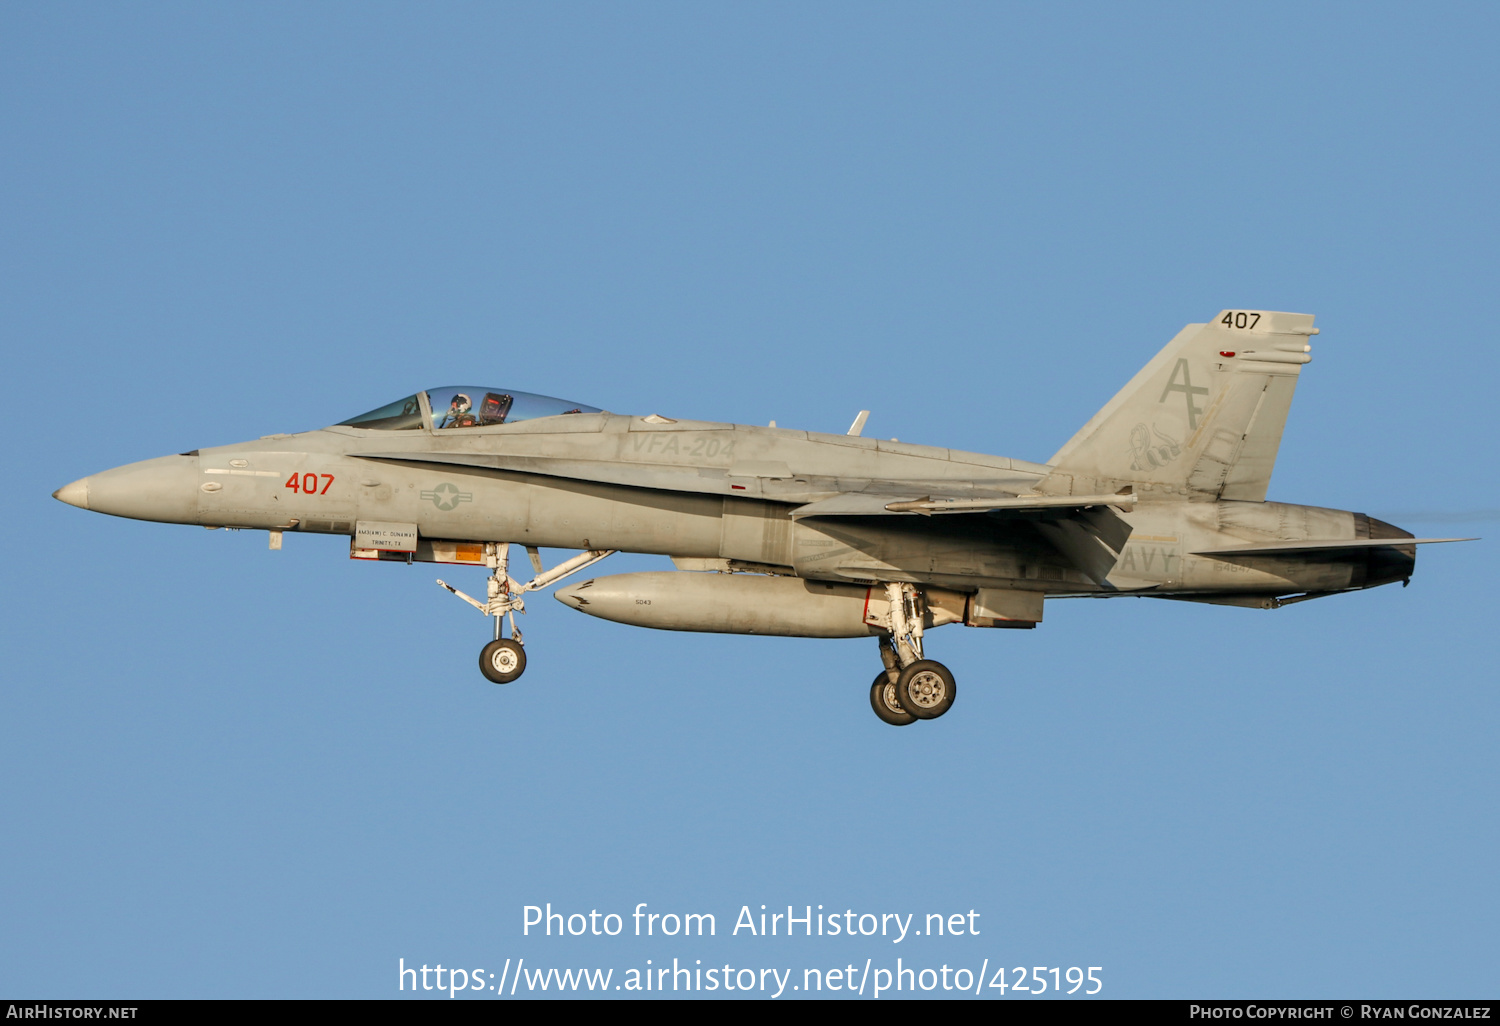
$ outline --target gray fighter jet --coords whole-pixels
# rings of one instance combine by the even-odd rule
[[[940,717],[957,694],[951,671],[925,655],[925,632],[936,627],[1035,628],[1048,598],[1142,596],[1264,609],[1410,579],[1418,544],[1461,539],[1424,539],[1361,513],[1264,501],[1299,372],[1311,359],[1312,315],[1227,309],[1207,324],[1189,324],[1045,464],[863,437],[864,411],[846,435],[611,413],[589,406],[502,388],[466,386],[424,390],[324,429],[165,456],[96,474],[60,488],[54,497],[80,508],[136,519],[269,532],[273,550],[287,531],[348,536],[352,558],[480,565],[491,570],[483,601],[438,581],[495,622],[479,661],[483,676],[501,685],[521,676],[527,660],[514,619],[528,593],[553,585],[617,551],[667,555],[679,569],[593,578],[555,593],[564,604],[593,616],[658,629],[826,638],[875,637],[883,667],[869,690],[875,715],[894,726]],[[535,576],[524,583],[511,575],[510,548],[524,545]],[[538,548],[580,549],[582,554],[544,571]]]

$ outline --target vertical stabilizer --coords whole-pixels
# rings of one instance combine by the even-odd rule
[[[1317,333],[1312,315],[1269,311],[1224,310],[1207,324],[1190,324],[1181,331],[1052,458],[1053,473],[1041,483],[1041,491],[1059,494],[1099,494],[1131,486],[1143,496],[1154,492],[1208,499],[1264,500],[1300,370],[1311,360],[1308,337]]]

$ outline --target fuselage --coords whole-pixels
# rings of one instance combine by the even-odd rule
[[[907,443],[775,428],[586,412],[444,431],[431,424],[402,431],[344,425],[161,457],[97,474],[59,490],[58,498],[91,510],[139,519],[217,527],[352,536],[359,522],[412,524],[423,538],[569,549],[610,549],[734,563],[824,581],[910,583],[964,592],[997,587],[1055,595],[1268,596],[1293,592],[1325,593],[1403,580],[1411,575],[1415,550],[1387,547],[1316,560],[1280,556],[1206,557],[1194,553],[1260,543],[1410,536],[1359,513],[1274,502],[1195,501],[1164,491],[1139,490],[1134,507],[1119,514],[1131,531],[1106,579],[1094,580],[1078,569],[1026,517],[944,516],[792,516],[794,509],[832,496],[869,492],[893,498],[976,497],[1030,493],[1049,473],[1048,465]]]

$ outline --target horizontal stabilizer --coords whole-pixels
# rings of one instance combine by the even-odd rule
[[[1213,557],[1224,556],[1291,555],[1305,554],[1312,555],[1342,550],[1366,550],[1374,548],[1399,547],[1411,545],[1470,541],[1478,538],[1403,538],[1322,540],[1293,542],[1274,542],[1193,552],[1192,555]]]

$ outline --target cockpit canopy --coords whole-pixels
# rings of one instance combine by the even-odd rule
[[[385,430],[418,430],[429,426],[424,420],[422,400],[426,399],[431,418],[430,425],[434,430],[490,426],[559,415],[604,412],[598,408],[551,397],[518,391],[478,386],[447,386],[415,394],[341,422],[345,426]]]

